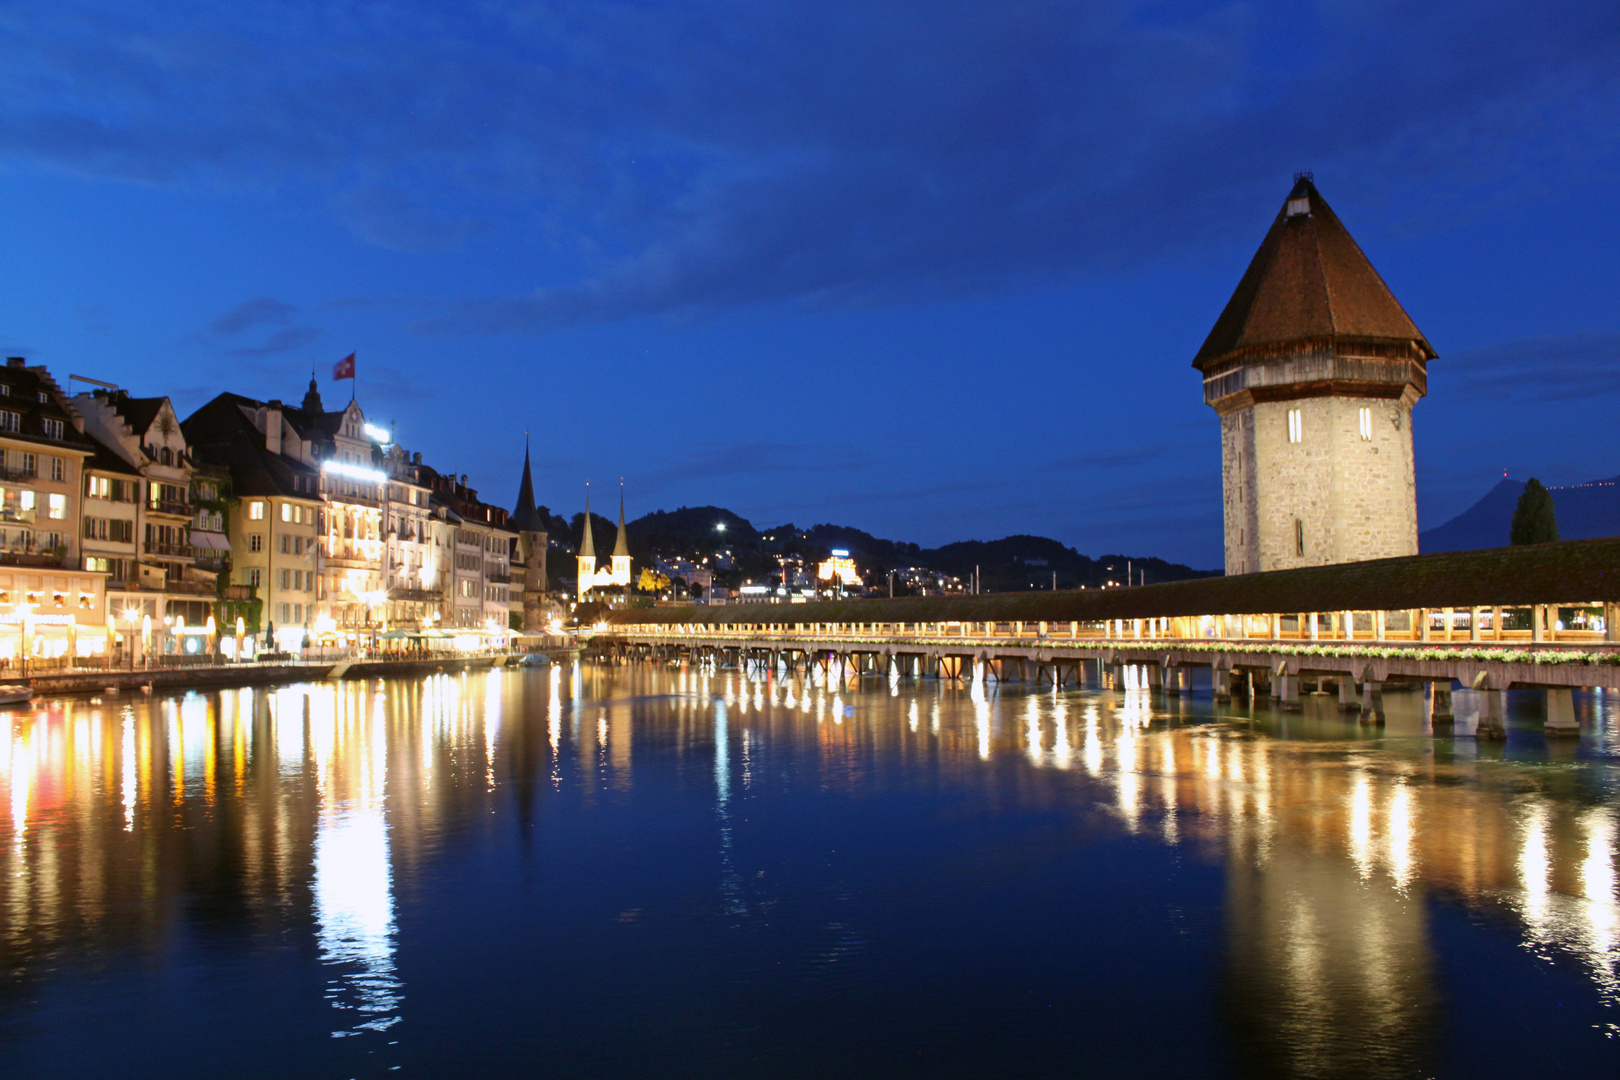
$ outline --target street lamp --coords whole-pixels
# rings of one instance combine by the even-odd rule
[[[123,612],[123,617],[126,623],[126,648],[129,653],[129,661],[130,669],[133,673],[135,662],[135,629],[140,612],[133,607],[126,607]]]
[[[14,607],[18,616],[20,632],[20,669],[22,677],[26,677],[30,642],[31,616],[32,609],[37,606],[20,599]]]

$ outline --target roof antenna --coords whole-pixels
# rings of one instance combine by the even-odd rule
[[[1293,174],[1293,178],[1295,183],[1303,181],[1310,183],[1314,183],[1314,174],[1310,171],[1298,171]]]

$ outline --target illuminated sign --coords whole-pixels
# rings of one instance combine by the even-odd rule
[[[337,461],[328,460],[322,463],[322,469],[323,473],[333,474],[370,483],[381,484],[386,482],[386,475],[379,471]]]
[[[862,583],[853,559],[848,557],[848,551],[834,550],[831,557],[818,565],[818,579],[824,581],[838,580],[844,586],[860,586]]]
[[[69,614],[31,614],[26,617],[30,623],[37,625],[76,625],[76,616]],[[19,623],[25,617],[15,612],[0,612],[0,623]]]
[[[364,428],[365,434],[376,442],[385,446],[392,442],[391,432],[369,423],[365,423]]]

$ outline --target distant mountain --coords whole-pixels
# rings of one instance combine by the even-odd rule
[[[1059,588],[1098,587],[1111,580],[1124,583],[1128,564],[1138,581],[1145,570],[1148,583],[1218,575],[1220,571],[1203,571],[1151,557],[1112,555],[1091,559],[1051,538],[1017,535],[994,541],[964,541],[929,550],[911,542],[883,539],[848,525],[820,524],[803,529],[791,523],[761,529],[725,508],[708,506],[650,513],[627,524],[632,554],[639,558],[656,554],[697,558],[727,553],[735,568],[734,576],[762,580],[777,569],[777,554],[798,555],[811,562],[826,558],[832,549],[849,549],[863,571],[885,572],[906,567],[923,567],[967,580],[978,566],[982,586],[987,592],[1051,588],[1055,571]],[[595,537],[601,555],[613,532],[603,533],[599,525]],[[568,542],[579,535],[577,519]]]
[[[1472,506],[1452,519],[1419,535],[1419,550],[1426,553],[1499,547],[1508,545],[1512,516],[1525,486],[1523,481],[1503,479]],[[1548,489],[1554,501],[1561,539],[1587,539],[1620,535],[1620,477],[1566,487]]]

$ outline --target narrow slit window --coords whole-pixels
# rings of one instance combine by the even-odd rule
[[[1302,519],[1296,518],[1295,525],[1296,553],[1299,557],[1305,555],[1305,545]]]
[[[1298,443],[1302,442],[1303,429],[1301,409],[1290,409],[1287,414],[1288,426],[1288,439],[1290,443]]]
[[[1372,438],[1372,411],[1370,407],[1361,407],[1358,411],[1359,432],[1362,439],[1369,442]]]

